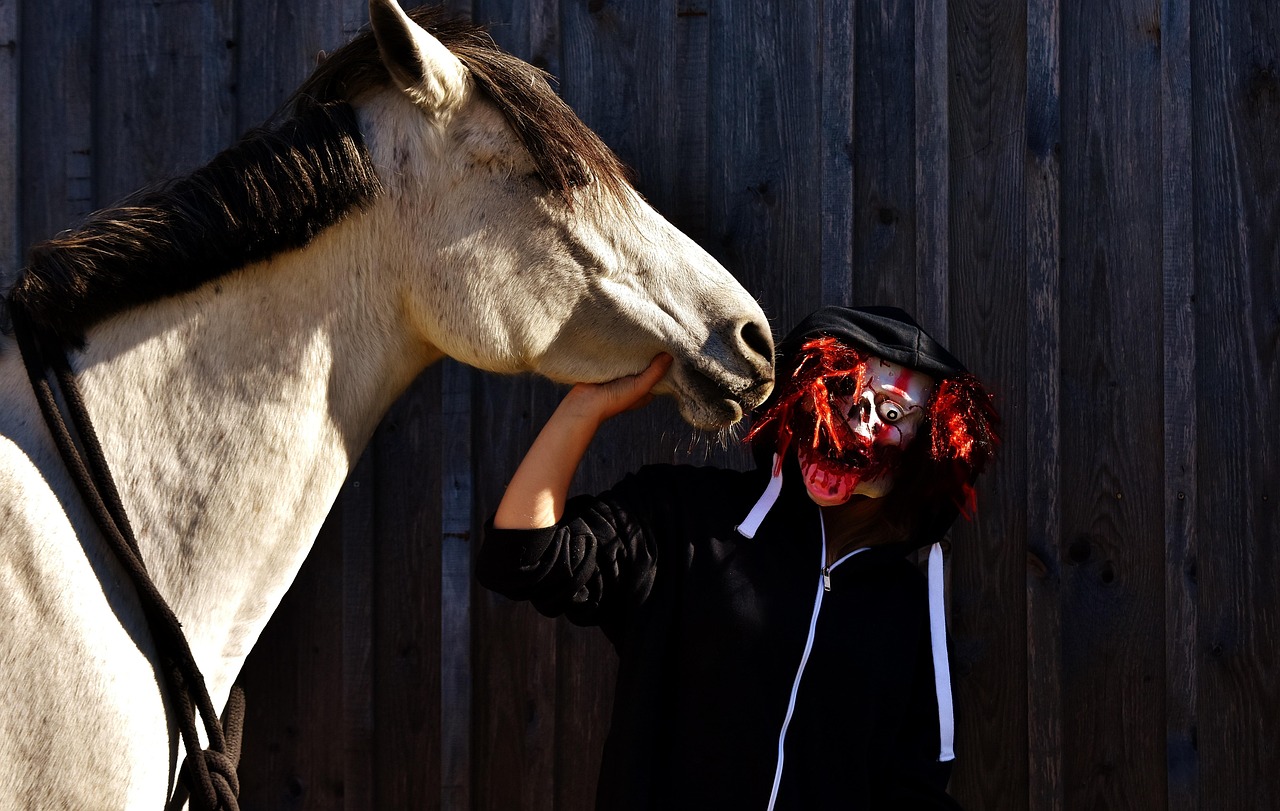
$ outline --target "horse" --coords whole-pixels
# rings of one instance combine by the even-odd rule
[[[764,400],[772,386],[772,338],[761,308],[726,269],[641,199],[618,159],[555,94],[541,71],[501,51],[481,29],[424,8],[406,14],[394,0],[370,0],[370,26],[319,64],[282,113],[186,177],[143,190],[34,248],[7,301],[62,342],[151,577],[179,620],[216,706],[223,706],[245,659],[298,570],[350,470],[387,408],[424,368],[446,356],[497,374],[534,373],[560,382],[601,381],[637,372],[662,350],[676,359],[657,392],[673,395],[684,418],[696,428],[721,429]],[[0,343],[0,808],[132,809],[163,806],[175,793],[178,746],[173,713],[138,597],[74,488],[43,422],[11,333]]]

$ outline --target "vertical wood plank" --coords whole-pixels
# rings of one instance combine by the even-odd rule
[[[916,167],[914,151],[916,142],[915,59],[915,0],[887,0],[856,3],[856,73],[854,146],[855,182],[853,303],[861,305],[881,304],[898,306],[910,311],[916,307]]]
[[[429,798],[431,807],[439,804],[442,759],[440,747],[441,655],[441,508],[443,492],[442,472],[444,445],[441,434],[441,365],[428,369],[399,399],[384,419],[374,439],[377,478],[373,577],[365,581],[374,584],[373,660],[374,731],[372,750],[370,803],[363,808],[409,808]],[[351,572],[349,578],[359,578],[359,572]]]
[[[341,544],[341,559],[336,564],[342,585],[339,632],[342,638],[340,680],[316,683],[326,685],[319,704],[301,708],[305,712],[339,712],[329,702],[340,697],[340,747],[321,741],[308,741],[298,756],[328,763],[331,769],[324,779],[342,787],[333,802],[346,811],[374,807],[373,763],[376,728],[375,664],[374,645],[376,630],[374,607],[376,516],[379,477],[375,451],[370,449],[358,461],[339,495],[337,515],[331,515],[326,523],[335,524]],[[333,633],[315,623],[327,617],[307,614],[296,616],[287,631],[303,642]],[[306,670],[290,675],[302,681],[313,677]],[[294,585],[306,584],[300,573]]]
[[[967,807],[990,809],[1025,809],[1026,757],[1004,758],[1001,753],[1006,744],[1025,752],[1027,729],[1027,620],[1025,616],[1028,447],[1028,375],[1054,374],[1053,368],[1027,370],[1027,342],[1053,341],[1054,335],[1029,333],[1027,278],[1020,271],[1028,267],[1026,159],[1027,13],[1025,2],[1001,1],[948,3],[950,160],[948,323],[951,348],[989,388],[1003,420],[1000,457],[978,486],[978,513],[972,522],[959,521],[952,531],[952,640],[956,655],[957,757],[951,791]]]
[[[473,660],[476,678],[473,688],[473,744],[478,755],[472,770],[472,808],[493,811],[520,809],[551,811],[554,807],[554,780],[556,684],[556,625],[537,614],[529,604],[517,604],[484,589],[473,590]],[[486,518],[494,513],[506,483],[556,403],[553,394],[540,383],[527,378],[503,379],[483,376],[478,384],[473,423],[473,447],[483,448],[483,469],[489,474],[475,479],[476,514]]]
[[[246,717],[241,761],[238,772],[241,783],[240,805],[244,811],[343,810],[343,749],[348,738],[341,692],[344,668],[343,508],[339,507],[327,522],[298,575],[249,656],[238,682],[246,693]],[[295,628],[329,628],[328,634],[311,633],[300,643]],[[316,741],[329,743],[318,747]]]
[[[1280,186],[1280,160],[1274,147],[1280,136],[1280,11],[1273,2],[1192,3],[1193,144],[1195,207],[1195,395],[1204,406],[1195,411],[1196,513],[1194,536],[1197,554],[1187,575],[1198,584],[1195,675],[1200,807],[1253,808],[1280,791],[1280,771],[1275,768],[1274,744],[1280,717],[1280,661],[1275,640],[1280,637],[1280,598],[1274,585],[1280,578],[1280,513],[1275,485],[1280,479],[1280,427],[1273,416],[1280,407],[1280,309],[1280,221],[1276,191]],[[1238,409],[1217,408],[1217,395],[1225,390],[1246,405]]]
[[[0,291],[5,291],[15,280],[22,265],[20,240],[19,167],[20,154],[18,137],[21,121],[20,93],[19,18],[19,0],[0,0],[0,109],[9,113],[0,118]]]
[[[1192,134],[1191,8],[1186,0],[1164,0],[1161,12],[1161,152],[1163,187],[1162,211],[1164,421],[1165,663],[1167,794],[1169,811],[1190,811],[1200,807],[1197,740],[1197,676],[1198,640],[1195,569],[1198,553],[1195,516],[1197,493],[1195,448],[1197,409],[1196,387],[1195,260]]]
[[[48,238],[79,221],[95,207],[92,174],[93,128],[92,88],[94,83],[93,14],[76,0],[41,1],[22,0],[19,14],[22,46],[18,52],[20,74],[21,112],[19,151],[21,166],[20,191],[20,241],[23,246]]]
[[[916,293],[913,313],[932,335],[945,343],[948,335],[947,304],[948,300],[949,218],[950,191],[949,178],[949,135],[948,98],[949,80],[947,4],[924,0],[916,0],[914,9],[915,193],[915,255]]]
[[[1027,327],[1025,365],[1027,400],[1027,473],[1026,490],[1027,536],[1026,619],[1028,807],[1042,811],[1063,811],[1063,794],[1061,604],[1061,443],[1059,419],[1061,404],[1059,385],[1062,356],[1059,304],[1061,287],[1060,182],[1061,129],[1060,124],[1060,6],[1058,0],[1033,0],[1027,4],[1027,205],[1026,209]]]
[[[440,428],[441,480],[441,582],[440,719],[441,763],[440,786],[442,811],[468,811],[471,805],[472,737],[472,599],[471,553],[477,537],[474,531],[473,464],[475,457],[472,441],[472,393],[475,371],[448,359],[442,367]]]
[[[677,0],[675,9],[674,42],[675,104],[676,132],[674,145],[669,143],[660,153],[667,156],[660,182],[666,196],[663,201],[664,211],[675,225],[704,246],[707,238],[708,148],[708,118],[709,2],[705,0]]]
[[[319,3],[302,0],[238,0],[238,31],[234,48],[238,69],[236,119],[237,131],[241,132],[261,124],[274,114],[315,66],[321,51],[332,51],[347,41],[368,21],[367,0],[329,0]]]
[[[822,3],[821,124],[822,151],[821,192],[821,304],[852,305],[853,296],[855,205],[854,127],[856,68],[855,0],[835,0]]]
[[[193,170],[231,143],[235,135],[232,109],[234,7],[231,0],[202,3],[155,2],[151,0],[122,0],[100,4],[96,40],[95,98],[96,122],[94,169],[97,205],[109,204],[147,183],[168,179]]]
[[[1163,443],[1162,375],[1161,308],[1162,185],[1160,175],[1160,122],[1159,3],[1152,0],[1085,2],[1062,7],[1062,113],[1064,148],[1062,175],[1062,345],[1073,349],[1063,356],[1061,431],[1063,470],[1062,540],[1068,561],[1063,574],[1063,707],[1115,707],[1109,712],[1065,712],[1063,722],[1065,807],[1140,807],[1157,809],[1165,807],[1164,592],[1165,587],[1163,461],[1155,451]]]
[[[723,3],[710,8],[709,109],[709,227],[707,246],[758,298],[780,332],[817,307],[823,294],[821,278],[806,269],[821,267],[821,161],[814,158],[822,154],[820,61],[813,43],[821,41],[817,8],[809,5],[791,6],[772,2],[751,4]]]

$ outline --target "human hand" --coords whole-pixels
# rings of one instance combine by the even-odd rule
[[[665,376],[673,361],[672,356],[664,352],[655,356],[647,368],[636,374],[597,384],[581,383],[574,386],[559,407],[573,417],[589,419],[599,424],[624,411],[641,407],[653,399],[652,388]]]

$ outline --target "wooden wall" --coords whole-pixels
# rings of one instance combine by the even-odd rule
[[[992,385],[1006,422],[1002,457],[982,488],[978,519],[955,530],[950,575],[959,736],[953,793],[970,809],[1255,809],[1280,796],[1280,514],[1280,39],[1280,6],[1270,0],[815,0],[450,0],[451,8],[489,23],[501,45],[558,75],[564,97],[638,172],[641,191],[756,293],[779,331],[823,302],[903,305]],[[448,362],[428,371],[390,413],[345,487],[308,563],[245,668],[250,713],[242,772],[244,809],[589,809],[616,666],[598,634],[541,617],[473,586],[469,566],[479,522],[493,510],[506,478],[561,393],[540,381],[488,377]],[[145,182],[191,169],[275,109],[323,50],[335,48],[366,21],[364,0],[0,0],[0,252],[11,275],[27,245]],[[598,489],[643,462],[665,460],[746,464],[741,448],[694,435],[661,403],[607,427],[578,481]]]

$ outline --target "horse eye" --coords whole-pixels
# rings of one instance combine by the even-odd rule
[[[891,401],[884,401],[878,407],[880,417],[887,423],[895,423],[903,417],[904,411],[898,404]]]

